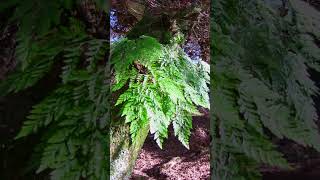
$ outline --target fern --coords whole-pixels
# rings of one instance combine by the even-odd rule
[[[117,99],[115,105],[121,107],[121,116],[125,116],[125,122],[130,124],[130,131],[133,143],[139,131],[145,124],[149,124],[151,133],[154,134],[154,138],[161,149],[164,141],[168,136],[168,126],[173,123],[174,133],[185,147],[189,148],[189,143],[190,131],[192,127],[192,115],[200,115],[196,106],[201,106],[209,108],[209,101],[207,84],[209,81],[209,69],[206,63],[193,64],[189,58],[183,51],[178,44],[173,41],[171,44],[165,45],[158,43],[156,39],[148,36],[142,36],[138,39],[132,40],[124,39],[114,44],[111,51],[111,61],[114,71],[115,82],[112,85],[113,93],[121,89],[126,89]]]
[[[215,1],[212,5],[212,21],[211,26],[212,38],[211,49],[213,62],[211,67],[212,87],[212,125],[213,131],[212,158],[212,178],[217,179],[260,179],[259,165],[266,164],[283,168],[290,168],[287,162],[277,150],[266,130],[281,139],[286,138],[303,145],[312,147],[320,151],[320,138],[315,122],[317,115],[312,97],[318,94],[318,89],[310,78],[309,67],[318,70],[318,60],[317,55],[319,51],[311,40],[311,36],[305,33],[312,33],[318,37],[314,27],[300,25],[304,12],[299,8],[290,9],[288,16],[280,17],[277,11],[269,6],[269,1],[252,1],[228,0],[226,1]],[[305,39],[309,39],[307,46],[301,44]],[[297,1],[291,1],[292,6],[301,3]],[[313,47],[310,53],[309,46]]]
[[[41,143],[36,149],[36,153],[40,154],[40,159],[38,171],[51,170],[51,179],[107,179],[109,175],[108,152],[109,148],[108,135],[108,129],[110,118],[109,98],[110,90],[110,80],[109,65],[106,63],[109,51],[109,40],[95,38],[87,33],[83,23],[74,16],[60,23],[63,14],[74,10],[79,4],[75,0],[49,2],[45,1],[17,1],[7,1],[1,5],[0,11],[10,8],[14,10],[11,20],[19,26],[17,37],[17,43],[16,56],[18,63],[16,70],[5,81],[0,84],[1,95],[17,92],[33,86],[50,72],[54,64],[61,64],[61,81],[53,91],[38,104],[34,105],[32,109],[16,139],[22,138],[31,134],[37,133],[41,135]]]

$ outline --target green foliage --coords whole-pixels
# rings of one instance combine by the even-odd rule
[[[313,26],[301,26],[304,12],[300,10],[291,8],[288,15],[284,17],[279,16],[277,10],[270,7],[268,1],[238,0],[226,0],[212,2],[211,30],[212,34],[211,53],[212,62],[211,71],[212,122],[213,138],[212,143],[212,179],[260,179],[259,166],[263,164],[285,168],[290,168],[288,164],[271,140],[269,131],[276,137],[281,139],[285,138],[306,146],[310,146],[320,151],[320,138],[316,124],[317,114],[312,97],[318,94],[318,89],[315,84],[310,78],[309,69],[319,70],[319,50],[314,43],[311,34],[319,39],[319,35]],[[312,25],[317,18],[312,18],[307,21]],[[293,6],[299,1],[291,1]]]
[[[111,51],[111,61],[114,71],[114,82],[111,87],[113,92],[123,89],[126,90],[117,98],[115,106],[121,106],[121,116],[125,116],[125,122],[130,124],[130,131],[133,142],[134,142],[139,131],[145,124],[149,124],[151,133],[154,134],[154,138],[161,149],[165,138],[168,138],[168,127],[172,122],[175,134],[185,147],[189,148],[189,143],[190,131],[192,127],[192,115],[200,115],[196,106],[201,106],[209,108],[209,101],[207,84],[209,81],[209,68],[207,64],[203,62],[193,63],[189,57],[185,54],[179,45],[173,42],[169,45],[163,45],[157,42],[157,40],[148,36],[143,36],[134,40],[124,39],[114,44]]]
[[[0,95],[17,92],[33,86],[41,79],[46,77],[52,69],[54,64],[58,64],[61,69],[61,81],[53,91],[38,104],[35,104],[16,139],[35,133],[41,134],[41,143],[37,148],[40,162],[35,162],[40,166],[37,172],[45,170],[51,170],[51,179],[63,180],[80,179],[105,179],[109,178],[108,137],[108,129],[110,118],[109,96],[110,92],[109,78],[110,78],[109,66],[106,62],[109,51],[109,40],[98,39],[88,34],[83,23],[74,17],[65,20],[61,23],[62,13],[70,13],[77,5],[77,1],[13,1],[9,0],[1,4],[0,11],[10,8],[15,9],[11,18],[12,22],[18,23],[19,29],[17,33],[18,44],[16,51],[16,57],[18,61],[18,65],[16,69],[5,81],[0,84]]]

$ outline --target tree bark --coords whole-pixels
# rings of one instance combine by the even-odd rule
[[[147,124],[142,128],[137,136],[137,140],[135,143],[131,143],[130,133],[130,129],[128,124],[121,123],[117,125],[113,125],[111,129],[110,152],[110,160],[111,164],[110,169],[111,173],[110,180],[126,180],[130,179],[133,168],[134,168],[135,162],[141,149],[148,134],[149,130],[149,125]]]

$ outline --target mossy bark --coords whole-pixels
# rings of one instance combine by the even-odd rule
[[[148,134],[149,130],[149,125],[147,124],[141,129],[134,143],[131,142],[130,133],[130,128],[128,124],[123,124],[113,125],[111,129],[110,152],[110,159],[111,165],[110,170],[111,180],[126,180],[130,179],[133,168],[134,168],[135,162],[141,149]]]

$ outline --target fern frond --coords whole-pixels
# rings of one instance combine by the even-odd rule
[[[150,127],[150,132],[154,134],[154,138],[161,149],[164,141],[168,136],[168,129],[170,124],[173,123],[174,130],[175,134],[185,147],[189,148],[189,139],[192,126],[192,115],[200,115],[196,106],[197,105],[209,108],[209,98],[208,93],[209,89],[207,85],[209,81],[209,69],[208,65],[204,63],[194,64],[187,56],[180,47],[175,44],[165,45],[158,43],[156,39],[147,36],[143,36],[134,40],[123,39],[113,45],[111,59],[114,71],[114,81],[112,88],[114,92],[128,85],[127,89],[118,97],[115,105],[123,107],[121,113],[125,118],[125,122],[130,124],[130,132],[133,143],[142,126],[147,123]]]
[[[318,50],[308,33],[317,36],[317,32],[311,22],[319,18],[307,18],[302,9],[294,6],[305,2],[297,1],[290,1],[295,8],[289,10],[288,16],[280,17],[274,5],[268,1],[252,1],[228,0],[226,1],[215,1],[212,5],[212,28],[211,58],[215,59],[211,67],[213,109],[212,116],[213,129],[215,133],[213,139],[213,168],[212,177],[219,179],[262,179],[257,169],[262,163],[283,168],[289,168],[288,164],[273,144],[270,136],[281,139],[286,138],[294,141],[302,145],[309,146],[319,150],[320,136],[315,123],[317,119],[317,112],[312,98],[318,94],[318,89],[308,73],[310,68],[319,69],[317,56]],[[304,17],[306,26],[302,26]],[[272,135],[266,133],[266,128]],[[247,169],[242,166],[251,167]]]

